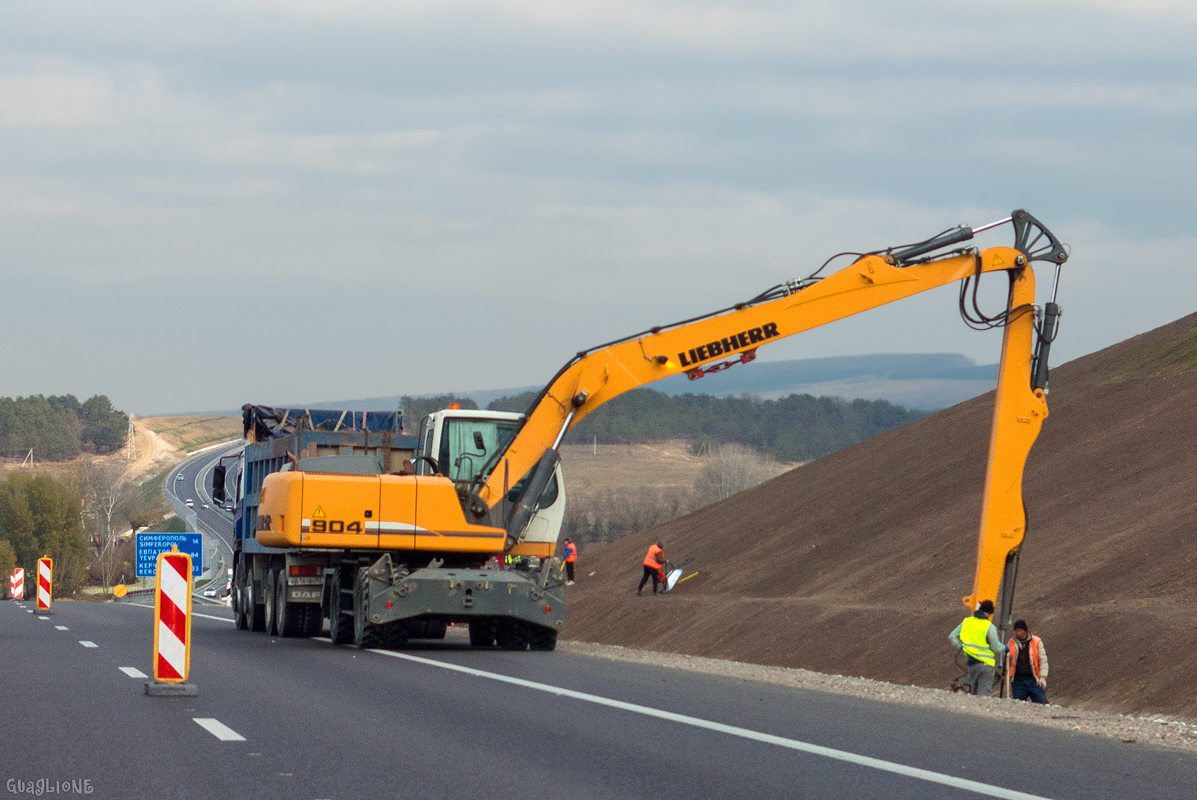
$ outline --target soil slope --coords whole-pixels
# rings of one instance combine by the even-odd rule
[[[943,689],[958,673],[946,635],[965,614],[959,599],[970,591],[993,396],[991,392],[795,470],[751,490],[649,531],[582,552],[564,638],[785,666]],[[1049,416],[1027,466],[1025,489],[1030,525],[1024,547],[1014,610],[1044,639],[1051,660],[1051,701],[1094,710],[1197,716],[1192,679],[1197,669],[1197,314],[1052,370]],[[694,558],[686,572],[699,571],[667,596],[633,596],[644,551],[654,539],[663,539],[669,559]]]

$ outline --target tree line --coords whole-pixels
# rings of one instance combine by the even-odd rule
[[[571,429],[564,441],[570,444],[590,443],[621,444],[678,439],[689,440],[698,454],[715,446],[730,443],[741,444],[779,461],[792,462],[809,461],[863,441],[924,416],[924,412],[904,408],[885,401],[856,400],[795,394],[776,400],[764,400],[754,397],[725,397],[687,394],[672,396],[649,389],[636,389],[620,396],[594,410]],[[533,391],[516,396],[499,398],[487,406],[493,410],[526,412],[537,395]]]
[[[0,572],[6,579],[17,565],[25,569],[27,594],[35,584],[37,559],[48,554],[53,560],[55,597],[73,595],[87,580],[89,569],[89,549],[83,526],[83,503],[78,491],[69,484],[45,475],[15,474],[0,482]]]
[[[32,449],[35,460],[56,461],[72,458],[84,452],[103,454],[115,452],[126,443],[128,416],[114,407],[105,395],[96,395],[81,403],[72,395],[48,396],[37,395],[17,398],[0,397],[0,457],[25,457]]]

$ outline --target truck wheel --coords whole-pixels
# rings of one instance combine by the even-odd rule
[[[532,650],[543,651],[550,651],[554,650],[557,642],[557,631],[552,629],[537,626],[533,626],[530,646]]]
[[[235,625],[237,629],[244,630],[248,627],[248,615],[246,614],[244,598],[245,592],[245,570],[244,561],[239,561],[236,569],[234,579],[232,598],[232,608],[234,616]]]
[[[276,632],[277,609],[276,602],[276,570],[271,569],[265,572],[263,579],[262,593],[264,602],[264,627],[268,636],[274,636]]]
[[[342,645],[350,643],[353,639],[353,627],[352,620],[344,607],[347,599],[346,592],[342,588],[344,570],[339,568],[333,573],[330,584],[330,610],[329,614],[330,638],[333,645]],[[350,603],[349,608],[353,608]]]
[[[318,637],[322,632],[324,619],[321,604],[307,604],[304,608],[304,613],[302,631],[300,635],[307,638]]]
[[[259,592],[255,590],[251,564],[246,565],[246,589],[243,596],[245,605],[248,626],[249,630],[261,632],[265,630],[265,612],[263,604],[259,604],[257,595]]]
[[[305,604],[289,602],[288,595],[287,576],[285,570],[280,570],[277,575],[276,598],[277,625],[279,635],[285,637],[292,637],[299,636],[303,629],[305,614]]]
[[[353,596],[354,601],[353,614],[354,643],[359,649],[379,648],[383,642],[383,633],[381,626],[370,623],[366,618],[369,586],[367,573],[369,568],[360,567],[355,576]]]
[[[444,639],[446,635],[448,625],[445,621],[430,620],[425,623],[423,634],[423,638],[430,639]]]
[[[495,645],[497,641],[497,628],[496,624],[493,620],[485,619],[478,619],[476,620],[471,620],[468,624],[469,637],[471,646],[478,647],[490,647]]]

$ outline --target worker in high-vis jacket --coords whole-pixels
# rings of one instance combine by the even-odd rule
[[[567,578],[566,585],[574,585],[574,570],[577,557],[577,546],[570,539],[566,538],[565,540],[564,562]]]
[[[967,657],[968,666],[967,683],[971,694],[983,696],[989,695],[993,687],[997,670],[998,659],[1005,659],[1005,649],[1002,645],[995,626],[991,622],[995,609],[993,601],[983,600],[974,614],[964,620],[949,635],[949,641],[957,648],[963,650]]]
[[[644,572],[636,593],[640,595],[647,581],[651,578],[653,586],[653,594],[658,594],[658,585],[664,581],[664,568],[665,560],[662,542],[658,541],[650,546],[643,562]]]
[[[1039,636],[1030,634],[1025,620],[1017,620],[1013,626],[1014,636],[1009,641],[1007,647],[1005,676],[1007,696],[1015,700],[1029,700],[1034,703],[1048,704],[1046,689],[1049,667],[1046,650]]]

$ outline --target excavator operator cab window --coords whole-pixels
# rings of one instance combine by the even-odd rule
[[[471,481],[477,476],[495,450],[506,446],[514,436],[519,426],[518,420],[476,419],[451,417],[444,420],[440,440],[440,450],[437,460],[444,474],[453,481]]]

